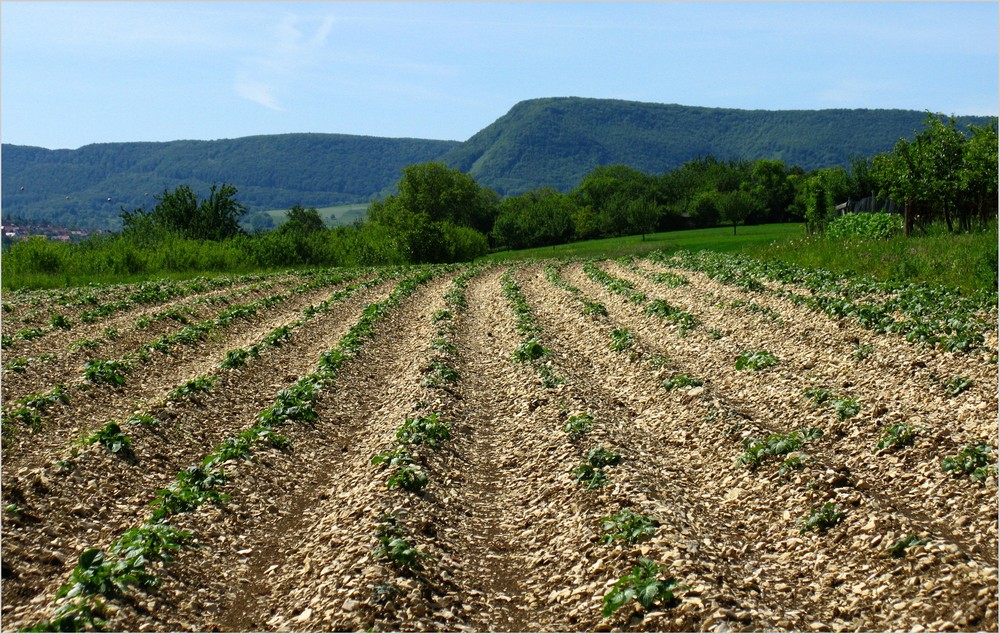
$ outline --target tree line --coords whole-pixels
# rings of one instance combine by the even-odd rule
[[[351,226],[326,228],[316,209],[295,205],[277,230],[248,234],[238,222],[247,211],[232,184],[214,185],[201,201],[187,184],[156,196],[154,208],[121,209],[122,233],[91,238],[79,245],[46,245],[34,240],[15,245],[4,258],[9,270],[63,271],[77,258],[98,273],[135,274],[170,271],[284,267],[301,265],[338,266],[468,261],[492,251],[555,245],[572,241],[614,236],[641,235],[677,229],[728,226],[791,221],[804,222],[809,232],[823,232],[838,202],[878,194],[905,206],[907,233],[940,221],[951,231],[967,231],[997,220],[997,123],[960,130],[955,121],[928,114],[925,129],[912,140],[901,139],[892,151],[853,160],[850,168],[834,167],[809,171],[773,159],[720,161],[711,156],[694,159],[660,175],[651,174],[623,165],[599,166],[588,172],[576,188],[564,193],[548,186],[504,199],[469,175],[435,161],[405,166],[394,193],[370,204],[366,219]]]

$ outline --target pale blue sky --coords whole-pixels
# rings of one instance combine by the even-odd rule
[[[226,138],[293,131],[464,140],[525,99],[558,96],[598,97],[699,106],[756,109],[902,108],[965,115],[998,115],[998,4],[994,2],[780,2],[502,3],[458,2],[45,2],[4,0],[0,5],[0,132],[3,142],[69,149],[96,142]]]

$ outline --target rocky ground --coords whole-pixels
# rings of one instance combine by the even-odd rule
[[[938,351],[810,311],[772,293],[744,291],[690,271],[673,270],[688,283],[671,288],[654,280],[667,267],[640,259],[630,265],[604,260],[598,268],[646,294],[647,304],[630,300],[594,281],[581,263],[520,265],[512,274],[531,312],[534,330],[526,334],[504,292],[504,267],[483,268],[460,284],[461,270],[443,271],[381,317],[364,344],[323,388],[314,403],[316,418],[284,427],[290,447],[256,449],[250,459],[225,462],[227,503],[206,505],[169,517],[170,525],[192,532],[200,547],[180,549],[174,562],[154,565],[160,584],[108,599],[105,628],[138,631],[604,631],[628,629],[655,631],[995,631],[997,627],[997,487],[995,470],[983,482],[942,472],[941,459],[980,441],[997,447],[997,364],[986,355]],[[385,299],[399,280],[376,280],[341,299],[346,282],[299,293],[203,342],[152,358],[123,388],[78,390],[68,404],[54,406],[34,434],[20,428],[3,455],[3,628],[10,631],[52,618],[60,602],[53,600],[87,547],[103,548],[146,518],[157,490],[243,428],[333,349],[371,303]],[[372,464],[372,457],[397,447],[402,424],[433,414],[451,427],[441,447],[410,446],[413,459],[428,481],[418,493],[386,486],[395,467]],[[674,597],[642,610],[637,602],[603,617],[604,598],[644,558],[679,584]],[[126,459],[78,439],[134,412],[150,412],[161,422],[157,427],[128,426],[135,454]],[[295,325],[285,345],[266,347],[243,367],[223,372],[216,367],[227,351],[253,343],[329,297],[329,309]],[[79,367],[55,359],[21,380],[5,370],[4,402],[64,380],[79,381]],[[744,465],[750,441],[809,428],[820,430],[795,451]],[[606,540],[602,520],[625,510],[657,520],[642,541]],[[596,448],[618,454],[620,462],[600,468],[603,484],[589,488],[574,476]],[[650,299],[662,299],[698,319],[688,330],[646,311]],[[219,375],[209,392],[186,399],[165,398],[177,386],[208,371]],[[379,554],[380,535],[395,537],[420,552],[408,563]],[[916,428],[913,445],[875,449],[892,424]],[[756,371],[735,369],[736,359],[746,351],[769,351],[777,363]],[[803,530],[807,518],[825,504],[834,504],[840,521],[820,530]],[[514,353],[531,336],[549,352],[535,362],[516,362]],[[945,382],[958,375],[972,380],[969,387],[951,396]],[[118,353],[153,334],[131,329]],[[576,436],[566,431],[584,413],[591,425]],[[915,544],[892,555],[888,549],[912,534]],[[857,402],[856,410],[836,412],[837,400]],[[831,400],[816,404],[816,390],[827,390]],[[266,293],[294,286],[288,278]]]

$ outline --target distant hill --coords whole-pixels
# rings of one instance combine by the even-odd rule
[[[365,202],[391,191],[406,165],[433,160],[460,142],[450,141],[384,138],[330,134],[283,134],[210,141],[179,141],[160,143],[113,143],[88,145],[72,151],[2,144],[2,201],[4,214],[25,218],[44,218],[56,224],[89,228],[117,228],[120,208],[153,207],[154,196],[185,183],[197,192],[206,193],[213,182],[234,184],[238,189],[237,198],[251,210],[286,209],[295,204],[320,207],[338,204]]]
[[[694,158],[711,155],[721,160],[770,158],[809,170],[840,165],[847,168],[852,157],[873,155],[891,149],[900,138],[911,138],[924,127],[925,112],[908,110],[811,110],[777,111],[724,109],[585,98],[551,98],[522,101],[498,120],[444,155],[445,162],[473,175],[480,183],[506,195],[518,194],[545,184],[563,191],[576,186],[595,166],[620,163],[651,174],[667,172]],[[985,125],[989,117],[959,117],[960,124]]]
[[[712,155],[722,160],[772,158],[809,170],[848,163],[853,156],[870,156],[890,149],[902,137],[909,138],[923,128],[924,112],[908,110],[828,110],[772,111],[708,108],[584,98],[548,98],[524,101],[465,142],[323,134],[282,134],[223,140],[92,144],[72,151],[2,144],[1,163],[3,216],[46,220],[56,224],[84,228],[117,228],[119,208],[151,207],[157,194],[185,183],[203,195],[213,182],[228,182],[239,188],[238,198],[252,211],[286,209],[296,204],[319,207],[366,202],[391,192],[404,166],[437,159],[474,175],[481,184],[508,196],[548,185],[567,192],[596,166],[621,163],[649,173],[662,173],[700,156]],[[984,125],[988,117],[959,117],[961,123]]]

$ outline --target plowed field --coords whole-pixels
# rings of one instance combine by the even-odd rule
[[[183,285],[142,295],[135,286],[90,290],[91,295],[8,294],[4,297],[2,629],[79,627],[139,631],[611,631],[944,631],[997,630],[997,307],[980,308],[935,340],[913,308],[905,290],[874,287],[826,301],[833,291],[744,271],[729,277],[694,259],[654,257],[636,260],[289,274]]]

